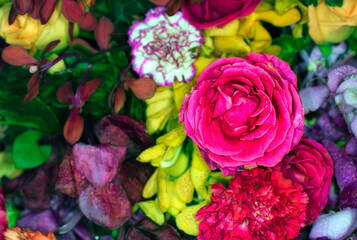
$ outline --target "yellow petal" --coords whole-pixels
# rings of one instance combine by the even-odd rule
[[[301,19],[301,16],[299,11],[295,8],[288,10],[285,14],[281,15],[280,15],[275,11],[269,11],[256,13],[259,20],[265,21],[270,23],[277,27],[283,27],[288,26],[297,22]]]
[[[207,181],[210,175],[211,171],[212,170],[206,170],[202,171],[192,167],[191,170],[191,176],[192,182],[197,192],[202,198],[207,200],[209,199],[211,194],[209,190],[207,185]]]
[[[164,144],[171,147],[176,147],[182,144],[184,140],[185,140],[187,136],[185,132],[183,123],[181,123],[175,128],[169,132],[162,136],[158,138],[156,142],[159,144]]]
[[[227,24],[222,28],[214,27],[204,30],[203,34],[206,36],[231,36],[236,35],[239,28],[239,23],[238,19],[232,21]]]
[[[206,67],[216,60],[218,59],[214,58],[210,58],[202,57],[198,57],[198,58],[194,63],[194,64],[196,68],[196,76],[200,75]]]
[[[253,52],[260,53],[262,52],[269,47],[272,41],[271,37],[268,31],[261,25],[259,21],[258,21],[254,23],[255,31],[255,35],[253,40],[250,44],[252,51]]]
[[[206,205],[206,203],[202,203],[200,204],[187,207],[180,212],[176,217],[176,224],[179,229],[190,235],[197,236],[198,234],[199,221],[195,217],[199,209]]]
[[[162,168],[163,170],[164,171],[171,176],[176,177],[180,176],[183,172],[184,173],[187,168],[189,163],[188,158],[186,155],[186,154],[181,151],[180,155],[179,156],[174,165],[171,166],[166,168]]]
[[[145,198],[150,198],[157,194],[157,188],[158,174],[159,170],[157,168],[148,180],[144,186],[142,193],[142,196]]]
[[[204,171],[206,170],[210,170],[209,166],[206,163],[203,158],[201,153],[196,144],[193,144],[193,148],[194,148],[192,156],[192,160],[191,165],[198,170]]]
[[[163,213],[160,209],[157,201],[153,200],[149,200],[151,201],[146,201],[137,203],[137,204],[143,211],[147,217],[148,217],[154,222],[159,225],[163,225],[165,221],[165,218]]]
[[[272,45],[268,47],[264,52],[270,54],[270,55],[279,56],[281,52],[282,48],[280,46],[276,45]]]
[[[249,46],[247,45],[242,36],[238,35],[237,36],[217,37],[215,37],[214,42],[215,45],[218,50],[222,52],[233,53],[242,54],[246,54],[250,52],[251,50]]]
[[[257,15],[254,13],[253,13],[249,15],[250,16],[240,20],[240,25],[238,33],[238,35],[240,35],[246,38],[249,34],[251,31],[256,20]]]
[[[159,157],[165,154],[166,148],[167,148],[165,144],[158,144],[145,150],[137,157],[137,160],[141,162],[149,162],[154,159]]]
[[[191,178],[191,172],[189,168],[185,173],[180,176],[175,182],[176,191],[181,199],[185,201],[186,203],[190,203],[193,199],[194,187]]]
[[[174,95],[173,94],[172,87],[170,86],[166,86],[168,87],[157,87],[156,91],[153,97],[144,101],[148,104],[149,104],[166,99],[171,98],[173,98]]]
[[[170,181],[167,181],[166,183],[169,199],[169,206],[170,208],[174,208],[180,211],[186,207],[186,205],[185,201],[180,198],[176,190],[175,183]]]
[[[168,186],[167,186],[169,181],[167,180],[168,176],[165,172],[163,172],[161,168],[159,168],[158,179],[158,194],[157,192],[158,197],[158,201],[159,207],[162,212],[167,212],[168,209],[170,205],[170,203],[168,191]]]
[[[182,144],[177,147],[168,147],[166,152],[164,155],[163,161],[161,163],[161,167],[163,168],[170,167],[175,164],[179,157],[181,152],[182,152]]]

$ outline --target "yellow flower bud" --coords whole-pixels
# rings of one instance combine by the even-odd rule
[[[11,7],[10,3],[6,4],[0,8],[0,36],[5,39],[6,42],[11,45],[20,45],[29,50],[33,53],[44,48],[51,42],[57,40],[61,41],[59,45],[54,50],[60,50],[66,47],[70,43],[69,32],[69,22],[65,18],[61,12],[61,2],[59,0],[51,17],[47,23],[41,26],[40,20],[34,19],[27,14],[23,15],[18,15],[13,24],[11,25],[8,24],[8,19]],[[77,35],[79,29],[76,25],[73,35]]]
[[[354,0],[344,0],[342,8],[336,7],[331,7],[327,6],[324,0],[319,1],[317,8],[311,5],[308,9],[309,25],[309,33],[313,40],[318,44],[322,44],[324,41],[333,43],[337,43],[345,40],[356,30],[357,22],[357,2]]]

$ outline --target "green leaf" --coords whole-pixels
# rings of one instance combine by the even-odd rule
[[[13,157],[16,168],[21,169],[28,169],[37,167],[41,165],[48,160],[52,150],[52,147],[48,145],[38,145],[38,141],[43,135],[39,132],[34,130],[30,130],[18,136],[15,140],[13,146]]]
[[[22,104],[23,97],[13,96],[4,92],[0,92],[0,118],[0,124],[24,126],[40,130],[44,135],[52,135],[59,132],[61,130],[61,126],[56,116],[51,109],[51,108],[46,105],[38,98],[32,100],[25,104]]]
[[[322,54],[325,58],[328,58],[332,52],[332,46],[330,44],[326,43],[327,44],[319,45],[318,46],[318,47]]]
[[[277,12],[281,15],[285,13],[292,8],[296,7],[298,5],[299,1],[297,0],[276,0],[275,3],[274,7]]]
[[[7,203],[6,201],[6,219],[8,220],[9,224],[9,228],[12,228],[16,226],[16,222],[19,217],[20,212],[21,211],[16,208],[15,207],[12,201],[8,201]]]

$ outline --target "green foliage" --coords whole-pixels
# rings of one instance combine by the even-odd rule
[[[343,5],[343,0],[325,0],[326,5],[333,7],[335,6],[340,7],[344,6]],[[314,5],[316,7],[318,4],[319,0],[302,0],[303,3],[307,5]]]
[[[275,39],[274,38],[273,44],[275,44],[279,45],[282,49],[281,53],[278,57],[292,65],[295,63],[298,52],[306,47],[308,41],[304,38],[295,38],[291,35],[286,34],[282,34],[281,36]]]
[[[19,217],[20,212],[21,211],[16,208],[15,207],[12,201],[8,201],[7,203],[6,201],[6,219],[7,219],[9,224],[9,228],[12,228],[16,226],[16,222]]]
[[[32,130],[29,130],[24,133],[18,136],[15,140],[13,146],[13,157],[16,169],[28,169],[37,167],[47,161],[50,155],[52,150],[52,146],[44,145],[40,146],[38,143],[42,136],[40,132]]]

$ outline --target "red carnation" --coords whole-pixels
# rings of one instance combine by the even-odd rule
[[[263,239],[292,239],[299,235],[300,228],[304,226],[304,222],[306,218],[306,207],[308,200],[307,194],[302,193],[302,187],[288,179],[284,178],[281,172],[274,170],[257,167],[251,170],[237,173],[234,178],[230,181],[228,188],[220,184],[213,184],[211,190],[212,190],[211,203],[200,209],[195,217],[199,220],[202,219],[199,226],[199,240],[212,239],[220,239],[224,240],[233,239],[250,239],[254,240]]]

